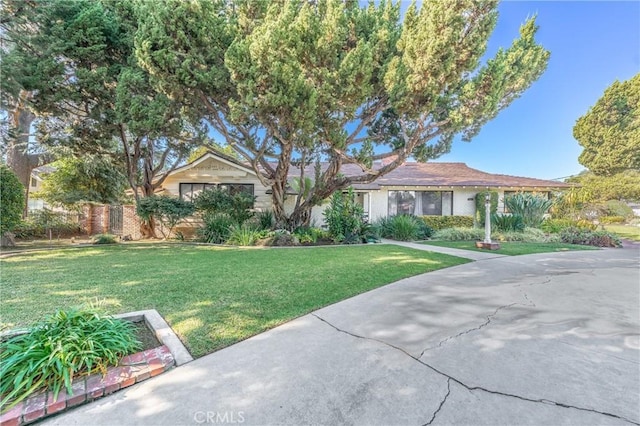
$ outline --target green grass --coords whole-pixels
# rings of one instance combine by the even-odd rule
[[[626,225],[604,225],[605,229],[608,231],[616,233],[619,237],[636,241],[640,241],[640,227],[636,226]]]
[[[561,243],[535,243],[513,242],[500,242],[500,249],[491,251],[483,249],[476,248],[474,241],[428,241],[423,244],[445,247],[494,253],[513,256],[520,255],[560,251],[573,250],[592,250],[596,247]]]
[[[0,308],[0,324],[3,328],[28,325],[56,310],[98,301],[113,313],[156,308],[170,324],[195,357],[199,357],[319,308],[406,277],[468,262],[464,259],[390,245],[342,246],[336,247],[246,249],[174,244],[143,244],[75,248],[21,254],[0,260],[2,275],[0,286],[2,301]]]

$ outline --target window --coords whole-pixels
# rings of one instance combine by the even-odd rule
[[[254,184],[238,184],[224,183],[220,184],[206,183],[180,183],[179,190],[181,199],[189,201],[193,201],[202,191],[217,188],[228,191],[233,195],[244,192],[252,196],[254,195]]]
[[[235,195],[242,192],[246,193],[252,196],[254,195],[254,184],[235,184],[223,183],[218,185],[218,189],[224,189],[230,192],[231,195]]]
[[[389,191],[388,214],[390,216],[401,214],[412,214],[418,216],[427,215],[444,216],[453,214],[453,191]]]
[[[207,189],[211,189],[215,188],[216,184],[204,183],[180,183],[179,191],[180,193],[180,198],[187,201],[193,201],[203,190]]]

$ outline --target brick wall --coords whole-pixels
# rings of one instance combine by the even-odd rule
[[[137,240],[141,238],[140,229],[140,220],[136,213],[136,209],[134,205],[124,205],[123,208],[123,225],[122,236],[130,236],[133,240]]]
[[[110,219],[111,209],[109,205],[102,205],[88,204],[83,207],[83,214],[84,218],[81,222],[81,226],[85,229],[88,235],[93,235],[109,233],[113,233],[125,237],[129,237],[134,240],[141,239],[140,228],[140,221],[136,213],[134,205],[126,205],[122,206],[122,230],[110,230]]]

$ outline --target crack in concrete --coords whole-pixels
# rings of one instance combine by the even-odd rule
[[[515,285],[514,287],[530,286],[537,285],[542,285],[550,283],[552,281],[552,277],[551,276],[547,276],[545,280],[541,282],[536,282],[524,284],[525,283]]]
[[[450,336],[445,339],[441,340],[436,346],[429,347],[423,350],[418,358],[421,358],[427,351],[438,348],[448,341],[469,333],[475,331],[479,330],[490,324],[492,319],[497,315],[499,311],[511,307],[515,305],[522,305],[519,303],[513,303],[501,306],[495,309],[493,313],[486,316],[487,320],[478,326],[468,329],[457,334],[453,336]]]
[[[450,395],[451,391],[450,382],[451,384],[451,380],[449,377],[447,380],[447,392],[429,421],[422,426],[426,426],[431,425],[447,400]]]
[[[450,382],[452,381],[462,386],[470,391],[480,391],[488,393],[535,403],[539,403],[594,413],[622,420],[631,424],[640,426],[640,424],[621,415],[616,414],[584,407],[580,407],[546,399],[533,399],[522,396],[489,389],[479,386],[471,386],[452,376],[441,371],[411,354],[402,348],[381,340],[359,335],[339,328],[323,318],[314,313],[310,314],[337,331],[359,339],[374,341],[382,344],[401,352],[407,356],[438,374],[448,379],[448,388],[450,391]],[[446,400],[446,396],[445,398],[434,414],[439,411]],[[435,421],[435,415],[431,421]]]
[[[533,307],[537,307],[535,303],[529,298],[526,292],[522,291],[522,294],[525,299],[529,302],[528,305],[529,306]]]

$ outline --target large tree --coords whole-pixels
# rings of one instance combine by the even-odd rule
[[[37,32],[38,26],[34,21],[27,18],[30,2],[21,0],[0,0],[0,67],[2,71],[2,79],[0,79],[0,111],[2,111],[2,154],[6,159],[7,166],[15,173],[25,190],[23,216],[27,213],[31,173],[34,168],[53,161],[53,156],[45,150],[34,138],[33,125],[37,117],[32,110],[33,93],[41,88],[41,84],[46,84],[45,81],[28,77],[38,72],[33,69],[29,72],[21,72],[27,64],[34,65],[26,60],[22,47]],[[29,55],[34,56],[32,51]]]
[[[77,155],[110,156],[121,165],[136,199],[152,195],[162,183],[164,174],[182,163],[194,145],[198,143],[202,130],[197,122],[184,114],[180,106],[150,86],[148,73],[137,66],[133,48],[133,38],[137,25],[136,15],[129,0],[40,0],[27,3],[27,8],[11,19],[28,19],[36,29],[30,37],[15,46],[23,59],[19,71],[40,85],[31,100],[35,112],[42,118],[38,127],[40,142],[54,149],[70,150]],[[155,236],[154,223],[152,219],[143,224],[142,234],[149,237]]]
[[[135,41],[140,64],[150,72],[157,87],[183,106],[197,111],[258,173],[263,184],[271,188],[274,212],[280,224],[292,228],[309,221],[311,208],[334,192],[354,184],[371,182],[396,168],[411,157],[423,162],[448,152],[456,134],[468,140],[480,131],[481,126],[516,99],[544,72],[550,54],[535,42],[536,20],[527,20],[513,44],[481,62],[497,18],[497,2],[469,0],[425,1],[420,8],[412,3],[401,21],[399,4],[384,0],[361,7],[358,1],[324,0],[225,1],[221,0],[167,0],[161,3],[137,0],[140,22]],[[300,188],[291,215],[285,214],[284,203],[290,169],[298,172],[297,182],[310,182],[311,188]],[[345,176],[342,165],[355,163],[362,172]],[[305,167],[322,159],[326,167],[316,167],[311,176],[305,176]],[[386,160],[382,166],[374,160]]]
[[[579,155],[579,162],[595,174],[608,176],[628,170],[640,171],[640,73],[625,82],[616,81],[607,89],[604,94],[586,114],[578,119],[573,129],[573,136],[583,148],[583,152]]]
[[[56,161],[52,165],[55,170],[45,175],[43,180],[42,187],[37,196],[54,205],[60,205],[71,208],[79,204],[90,202],[105,204],[119,203],[125,199],[125,190],[127,186],[127,180],[123,171],[123,165],[114,162],[112,158],[101,156],[86,156],[80,157],[73,157],[69,156]]]

